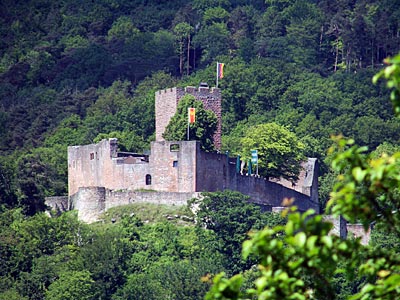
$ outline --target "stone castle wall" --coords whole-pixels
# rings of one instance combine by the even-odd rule
[[[221,90],[217,88],[201,87],[191,87],[189,86],[184,89],[176,87],[158,91],[155,94],[155,103],[156,125],[156,141],[164,141],[162,135],[170,120],[176,112],[178,103],[183,96],[187,94],[191,94],[198,100],[203,102],[205,109],[213,111],[216,115],[218,120],[217,129],[214,135],[214,144],[217,150],[221,148],[222,120]]]
[[[187,204],[187,201],[195,197],[199,197],[199,193],[189,193],[167,192],[145,191],[113,190],[107,189],[103,187],[81,187],[70,199],[70,209],[76,209],[78,212],[78,218],[85,222],[90,223],[98,221],[102,213],[111,208],[134,203],[148,203],[183,206]]]
[[[97,144],[93,144],[82,146],[76,146],[68,147],[68,187],[70,196],[76,193],[80,187],[100,186],[118,190],[119,189],[133,188],[135,189],[146,188],[146,183],[145,176],[150,173],[149,165],[145,162],[141,162],[139,158],[135,163],[127,162],[125,157],[117,157],[117,139],[110,139],[108,140],[103,140]]]
[[[164,138],[162,136],[170,120],[176,112],[179,99],[183,97],[185,93],[182,88],[173,87],[175,88],[170,88],[163,90],[157,91],[155,94],[155,116],[156,122],[155,126],[156,136],[156,141],[164,141]]]
[[[286,198],[294,198],[293,205],[297,206],[299,210],[303,211],[312,208],[319,213],[318,190],[318,179],[317,164],[315,159],[310,159],[303,167],[308,169],[307,174],[303,172],[298,183],[297,186],[299,190],[304,190],[309,192],[309,194],[305,194],[276,182],[272,182],[260,177],[242,175],[236,172],[236,159],[230,158],[224,154],[200,152],[197,158],[199,167],[197,170],[196,191],[222,191],[226,189],[238,191],[249,196],[251,202],[265,206],[269,208],[282,206],[282,201]],[[311,191],[315,192],[311,197]],[[302,175],[307,177],[303,179]]]
[[[136,190],[141,189],[162,191],[169,192],[194,192],[196,188],[195,184],[196,172],[196,154],[200,149],[198,142],[194,141],[184,142],[171,142],[165,141],[151,143],[151,153],[147,161],[140,157],[118,157],[118,152],[113,150],[117,139],[108,139],[96,144],[68,147],[68,174],[69,195],[71,196],[78,192],[79,188],[96,186],[105,187],[112,190]]]
[[[151,173],[153,180],[151,188],[158,191],[175,192],[195,192],[195,183],[196,165],[195,161],[196,153],[199,148],[198,143],[194,141],[182,142],[175,142],[164,141],[160,142],[151,142],[151,154],[149,158]]]
[[[69,197],[67,196],[53,196],[51,197],[45,197],[45,204],[50,207],[50,209],[58,213],[60,213],[65,212],[69,210]]]
[[[332,234],[338,236],[342,238],[346,238],[348,234],[347,227],[347,222],[343,217],[339,216],[340,217],[335,217],[331,215],[324,215],[322,219],[326,222],[332,223],[333,227],[330,232]]]
[[[361,244],[366,245],[369,243],[371,233],[371,229],[369,228],[366,232],[362,224],[347,224],[347,229],[348,237],[359,238],[361,238]]]
[[[117,203],[129,203],[129,193],[143,189],[160,192],[175,193],[189,193],[222,191],[226,189],[235,190],[250,196],[250,201],[269,208],[282,205],[283,198],[292,198],[299,209],[303,211],[309,208],[313,208],[318,211],[318,198],[316,202],[310,196],[276,183],[254,176],[244,176],[237,172],[235,159],[219,153],[207,153],[200,150],[200,143],[196,141],[186,141],[176,142],[164,141],[151,143],[151,153],[147,160],[142,161],[136,157],[118,157],[116,139],[108,139],[95,144],[84,146],[68,147],[69,183],[69,190],[72,206],[82,211],[103,211],[113,204],[108,203],[113,200]],[[317,179],[318,174],[311,170],[315,170],[315,160],[311,160],[307,165],[309,169],[308,175],[309,179],[301,179],[303,183],[318,184]],[[114,194],[103,195],[104,189],[111,190]],[[304,190],[312,187],[302,186]],[[86,218],[94,218],[89,214]],[[97,186],[101,190],[96,190]]]
[[[106,207],[106,188],[97,186],[95,187],[80,187],[74,195],[70,197],[70,204],[69,206],[71,210],[78,210],[78,218],[83,221],[89,223],[97,221],[99,216],[105,211]]]
[[[225,189],[231,189],[229,179],[231,176],[235,176],[235,171],[236,165],[231,165],[230,162],[235,163],[235,160],[231,159],[224,154],[214,153],[207,153],[199,150],[197,157],[197,164],[198,166],[196,174],[196,191],[208,191],[212,192],[217,191],[221,191]]]
[[[316,173],[318,173],[319,166],[316,158],[308,158],[307,162],[302,163],[302,169],[300,172],[298,181],[295,184],[288,180],[282,178],[280,179],[273,179],[269,181],[275,182],[285,187],[296,191],[303,194],[310,196],[313,202],[318,202],[318,176],[315,176]]]
[[[171,205],[182,206],[186,205],[188,200],[199,196],[199,193],[188,193],[168,192],[146,191],[119,191],[107,190],[106,195],[106,210],[113,207],[135,203],[147,203],[158,204]]]

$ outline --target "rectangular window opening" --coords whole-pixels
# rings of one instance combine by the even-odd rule
[[[171,144],[170,146],[170,150],[171,152],[175,152],[180,150],[180,145],[178,144]]]

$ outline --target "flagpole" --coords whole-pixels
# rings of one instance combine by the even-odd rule
[[[190,119],[190,113],[189,112],[190,108],[188,108],[188,117],[187,132],[187,139],[189,142],[189,136],[190,132],[189,134]]]
[[[218,88],[218,81],[219,73],[218,75],[219,71],[219,65],[217,64],[219,64],[217,60],[216,74],[216,88]]]

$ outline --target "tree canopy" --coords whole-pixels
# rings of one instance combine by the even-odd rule
[[[301,170],[301,163],[305,158],[303,154],[304,146],[297,138],[295,134],[286,129],[286,128],[275,123],[265,123],[248,128],[246,134],[241,140],[242,151],[241,153],[243,158],[249,159],[250,157],[251,150],[257,150],[258,156],[259,174],[265,177],[278,178],[282,177],[289,180],[296,180]]]
[[[199,140],[202,150],[210,151],[214,149],[213,136],[217,128],[217,117],[211,110],[205,110],[202,102],[197,100],[194,96],[188,94],[180,99],[175,115],[172,117],[163,134],[163,138],[170,141],[179,141],[188,139],[187,133],[188,131],[188,108],[195,108],[195,122],[189,125],[189,140]]]

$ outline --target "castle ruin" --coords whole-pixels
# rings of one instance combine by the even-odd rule
[[[304,164],[298,182],[294,184],[286,181],[271,181],[255,176],[242,175],[236,158],[231,158],[227,154],[203,152],[198,141],[165,141],[161,136],[175,112],[180,99],[186,94],[190,94],[203,103],[205,108],[213,111],[218,117],[218,128],[214,136],[214,143],[217,150],[221,148],[221,91],[216,88],[210,88],[204,84],[198,88],[192,87],[166,89],[155,93],[156,133],[156,141],[151,143],[151,149],[149,155],[122,152],[118,151],[117,139],[113,138],[89,145],[68,147],[68,186],[69,192],[68,209],[78,209],[78,218],[86,222],[96,221],[101,213],[112,207],[137,202],[148,202],[164,204],[185,205],[189,199],[199,196],[201,192],[223,191],[227,189],[238,191],[250,197],[250,201],[260,205],[267,210],[275,210],[282,206],[283,199],[292,198],[296,206],[302,211],[312,208],[319,212],[318,193],[318,168],[316,159],[309,159]]]

